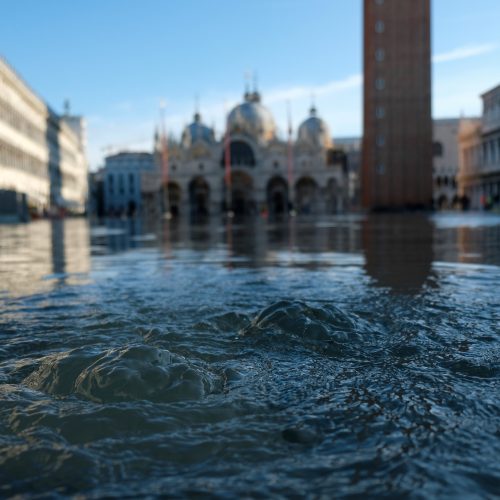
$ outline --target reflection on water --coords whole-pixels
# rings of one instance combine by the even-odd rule
[[[0,291],[11,293],[15,295],[41,292],[51,289],[55,284],[75,283],[87,276],[90,270],[90,232],[88,222],[82,219],[66,220],[41,221],[26,225],[0,225]]]
[[[352,496],[491,497],[498,492],[500,444],[497,434],[500,427],[498,388],[500,379],[498,286],[500,282],[500,216],[340,216],[317,220],[299,217],[277,221],[259,219],[221,221],[214,219],[194,224],[184,220],[110,220],[99,227],[81,219],[36,222],[28,225],[0,226],[0,496],[177,497],[207,496],[244,497],[333,497]]]
[[[416,215],[410,218],[403,215],[388,215],[383,217],[371,216],[363,221],[362,230],[363,251],[366,259],[365,269],[377,285],[390,288],[395,291],[417,291],[422,288],[431,274],[433,258],[433,224],[425,215]]]
[[[231,267],[286,265],[294,267],[334,267],[349,257],[364,262],[363,269],[374,285],[389,288],[396,292],[417,292],[427,284],[433,283],[433,262],[460,262],[498,265],[500,261],[500,222],[498,217],[457,216],[428,218],[422,215],[375,215],[364,217],[359,216],[339,217],[317,221],[312,219],[292,218],[274,222],[257,219],[222,222],[212,218],[200,224],[193,224],[186,220],[161,221],[109,219],[104,226],[90,226],[86,220],[65,220],[43,221],[21,226],[0,226],[0,268],[3,292],[18,293],[49,289],[56,282],[80,278],[91,271],[90,257],[148,248],[160,251],[165,258],[175,258],[178,252],[191,250],[202,259],[218,258]]]

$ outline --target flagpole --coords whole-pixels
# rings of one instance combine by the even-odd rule
[[[165,218],[169,219],[173,218],[170,209],[169,185],[168,187],[169,179],[169,174],[168,151],[168,144],[166,135],[165,118],[164,113],[165,107],[165,103],[163,100],[160,104],[161,126],[161,132],[162,138],[161,142],[162,146],[161,156],[162,160],[162,179],[164,187],[164,198],[166,205],[166,209]]]
[[[292,136],[293,130],[292,126],[291,111],[290,103],[288,100],[287,103],[288,132],[287,162],[288,170],[289,199],[290,208],[289,211],[290,216],[295,216],[296,214],[294,207],[293,184],[294,180],[293,165],[293,159]]]
[[[226,213],[227,217],[231,218],[235,215],[232,209],[232,189],[231,166],[230,139],[229,123],[228,118],[227,110],[225,105],[226,127],[224,143],[225,176],[226,194],[225,198],[226,204]]]

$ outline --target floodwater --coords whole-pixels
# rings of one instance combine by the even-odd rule
[[[64,497],[79,494],[88,497],[209,497],[224,498],[384,496],[489,498],[499,494],[500,476],[500,215],[444,214],[431,216],[347,216],[315,220],[295,218],[279,222],[258,220],[190,224],[186,221],[110,221],[104,226],[90,225],[86,220],[40,221],[28,225],[0,226],[0,496]]]

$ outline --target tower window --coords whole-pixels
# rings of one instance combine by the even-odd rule
[[[385,30],[385,23],[382,21],[380,20],[375,23],[375,29],[376,33],[383,33]]]
[[[377,90],[383,90],[385,87],[385,79],[380,77],[375,80],[375,86]]]
[[[377,174],[379,175],[383,175],[385,172],[385,168],[384,164],[381,163],[377,165],[376,170]]]
[[[385,57],[385,50],[382,48],[378,48],[375,52],[375,58],[377,62],[381,62],[384,61]]]
[[[381,119],[385,117],[385,108],[382,106],[376,106],[375,111],[376,118]]]

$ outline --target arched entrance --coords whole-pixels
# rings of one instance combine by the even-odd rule
[[[267,185],[267,202],[270,215],[281,215],[287,213],[289,204],[288,197],[288,185],[285,179],[280,176],[274,176],[269,181]]]
[[[441,194],[438,199],[438,208],[441,210],[447,209],[448,207],[448,199],[446,195],[445,194]]]
[[[229,149],[231,165],[236,166],[247,166],[252,167],[256,165],[255,155],[251,146],[246,142],[239,140],[235,140],[230,142],[230,149]],[[222,152],[221,165],[223,168],[226,164],[226,152],[224,147]]]
[[[338,200],[339,192],[338,185],[336,179],[331,178],[333,179],[329,179],[327,183],[325,196],[326,208],[327,213],[332,214],[337,213],[339,209],[338,204]]]
[[[209,214],[210,189],[206,180],[201,176],[197,176],[190,181],[189,186],[189,195],[191,215],[198,216],[205,216]]]
[[[181,189],[179,185],[175,182],[170,181],[168,184],[168,196],[164,185],[162,190],[163,194],[163,204],[164,212],[170,212],[174,216],[180,215],[179,214],[181,198]]]
[[[302,177],[297,182],[295,186],[295,202],[298,213],[305,214],[310,214],[315,212],[318,189],[317,183],[310,177]]]
[[[232,189],[231,204],[232,211],[237,215],[246,215],[255,213],[257,209],[253,195],[253,181],[251,176],[245,172],[237,171],[232,173],[231,178]]]

